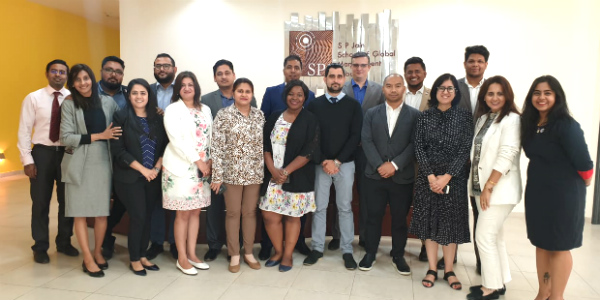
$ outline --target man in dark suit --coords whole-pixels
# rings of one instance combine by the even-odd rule
[[[368,110],[364,118],[361,136],[362,146],[365,151],[367,162],[363,188],[367,199],[366,204],[368,212],[366,235],[365,255],[358,265],[360,270],[367,271],[371,269],[375,261],[381,235],[381,227],[387,204],[389,203],[392,219],[392,263],[401,275],[411,275],[410,268],[403,257],[407,239],[407,233],[408,229],[406,219],[412,202],[413,188],[415,176],[415,158],[413,140],[416,123],[420,111],[403,103],[406,92],[405,80],[401,75],[393,73],[386,77],[383,84],[383,92],[386,102]]]
[[[352,78],[344,84],[342,91],[347,95],[358,100],[364,113],[369,109],[385,102],[382,87],[379,83],[368,80],[368,75],[371,68],[369,55],[364,52],[358,52],[353,54],[351,60]],[[366,206],[362,192],[362,180],[366,164],[366,160],[364,152],[360,144],[357,149],[355,161],[357,178],[357,189],[359,196],[359,246],[365,246],[366,212]],[[332,228],[332,234],[333,238],[328,245],[328,250],[335,250],[339,248],[340,244],[340,240],[339,219],[336,212],[336,220]]]
[[[261,105],[261,109],[263,112],[266,120],[274,112],[285,110],[287,107],[284,100],[283,92],[286,84],[293,80],[299,80],[302,75],[302,62],[300,57],[296,55],[290,55],[284,59],[284,67],[283,71],[285,79],[285,82],[276,86],[268,87],[265,91]],[[263,222],[261,230],[261,249],[258,256],[260,260],[267,260],[271,255],[273,246],[269,238]],[[301,218],[301,228],[300,235],[295,248],[302,254],[306,255],[311,251],[305,243],[304,230],[304,226],[306,219],[306,215]],[[309,94],[308,99],[304,102],[304,107],[307,107],[308,103],[316,97],[313,92],[309,90]]]
[[[201,102],[210,107],[213,118],[214,119],[219,110],[234,104],[233,93],[233,84],[236,78],[232,62],[222,59],[215,63],[213,70],[214,80],[220,88],[201,97]],[[225,211],[224,198],[222,194],[216,194],[211,190],[211,205],[207,207],[206,218],[207,241],[209,249],[204,256],[205,261],[214,261],[221,251],[224,241],[219,238],[223,228]],[[250,106],[257,107],[256,100],[253,96]]]

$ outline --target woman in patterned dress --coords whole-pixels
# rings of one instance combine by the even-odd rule
[[[199,217],[201,208],[205,207],[210,205],[210,187],[206,180],[211,174],[211,161],[209,152],[211,141],[212,115],[209,107],[200,103],[201,90],[195,75],[191,72],[186,71],[179,74],[175,81],[171,103],[165,110],[164,122],[169,141],[163,157],[163,175],[162,179],[163,201],[163,208],[176,211],[174,230],[175,240],[178,252],[177,268],[187,275],[197,275],[196,268],[204,270],[210,267],[197,257],[195,251],[200,222]]]
[[[301,80],[294,80],[286,85],[283,93],[287,109],[283,111],[272,114],[266,122],[264,130],[264,156],[266,167],[265,178],[261,192],[262,196],[259,206],[262,212],[267,231],[275,249],[274,255],[265,263],[265,267],[272,267],[280,263],[279,270],[283,272],[291,270],[293,261],[292,256],[300,231],[301,226],[300,217],[307,213],[316,210],[314,190],[315,174],[315,160],[313,155],[319,144],[318,121],[314,115],[308,111],[302,108],[309,95],[307,86]],[[285,249],[283,244],[284,238],[283,220],[285,220]]]
[[[220,110],[215,117],[211,152],[213,160],[213,174],[211,188],[217,193],[221,191],[221,187],[224,183],[226,187],[224,195],[226,210],[226,218],[225,222],[228,253],[231,257],[229,271],[235,273],[240,271],[240,247],[239,243],[240,215],[242,220],[242,229],[245,254],[244,261],[253,269],[260,269],[260,264],[254,257],[252,252],[256,227],[256,211],[259,195],[260,185],[263,181],[264,173],[263,138],[264,115],[261,111],[250,104],[253,97],[253,83],[246,78],[239,78],[233,83],[234,99],[234,104]]]
[[[425,242],[429,265],[429,269],[421,284],[426,287],[432,287],[437,277],[437,261],[438,245],[441,243],[445,261],[444,277],[453,289],[459,290],[463,287],[453,271],[453,261],[458,244],[470,242],[467,190],[467,181],[469,174],[468,164],[473,134],[473,118],[470,112],[463,109],[458,106],[461,97],[456,78],[450,74],[444,74],[437,78],[432,87],[432,93],[428,109],[418,118],[415,135],[415,152],[419,167],[416,183],[413,215],[410,232]]]

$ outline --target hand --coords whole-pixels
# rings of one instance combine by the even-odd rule
[[[586,186],[590,186],[592,179],[592,177],[589,178],[584,180],[584,182]]]
[[[209,170],[207,174],[204,176],[211,176],[212,174],[212,159],[209,159],[206,163],[208,167],[208,171]]]
[[[164,116],[164,109],[163,111],[160,107],[156,107],[156,110],[159,115]]]
[[[480,203],[482,211],[484,211],[488,208],[490,207],[490,202],[492,190],[486,187],[488,186],[486,185],[481,193],[480,198]]]
[[[153,169],[148,169],[144,167],[140,170],[140,172],[145,178],[148,182],[152,181],[153,180],[157,177],[158,173]]]
[[[287,175],[284,174],[283,169],[277,169],[277,178],[276,183],[278,184],[282,184],[286,182],[289,174]]]
[[[336,167],[334,161],[332,160],[324,160],[322,164],[324,172],[329,175],[333,175],[338,173],[339,172],[339,168]]]
[[[387,178],[391,177],[395,174],[396,170],[394,166],[391,162],[386,162],[382,164],[377,170],[379,174],[382,178]]]
[[[443,194],[442,187],[439,186],[438,181],[436,176],[432,174],[431,174],[426,178],[428,178],[430,189],[433,192],[439,194]]]
[[[203,160],[199,160],[195,162],[196,165],[201,172],[203,177],[206,177],[210,175],[211,169],[208,164],[202,161]]]
[[[37,169],[35,165],[36,164],[29,164],[25,166],[24,167],[24,173],[31,179],[36,179],[37,175]]]
[[[121,127],[113,127],[113,123],[111,122],[104,132],[100,135],[103,137],[101,138],[106,140],[113,139],[118,139],[118,137],[122,135],[122,131]]]
[[[212,182],[210,185],[211,190],[213,190],[217,195],[219,191],[222,184],[223,183],[216,183]]]

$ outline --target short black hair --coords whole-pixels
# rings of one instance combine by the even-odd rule
[[[48,73],[50,69],[51,66],[55,64],[59,64],[64,65],[67,69],[67,74],[69,71],[69,67],[65,61],[60,59],[55,59],[48,63],[46,67],[46,73]]]
[[[155,60],[162,57],[167,57],[171,60],[173,68],[174,67],[176,66],[175,63],[174,59],[168,54],[166,53],[161,53],[156,56]],[[124,69],[124,66],[123,67]]]
[[[465,59],[464,61],[466,62],[471,54],[479,54],[483,56],[485,60],[485,62],[487,62],[490,54],[486,47],[482,45],[476,45],[474,46],[466,47],[465,50]]]
[[[124,70],[125,68],[124,61],[118,57],[116,56],[108,56],[103,59],[101,67],[103,68],[107,62],[111,62],[110,61],[119,63]]]
[[[327,66],[325,70],[325,77],[327,77],[329,73],[329,70],[333,68],[334,69],[341,69],[345,77],[346,73],[342,65],[338,63],[332,63]]]
[[[282,99],[287,108],[287,95],[289,94],[293,87],[299,86],[302,88],[304,95],[304,102],[305,104],[308,99],[309,95],[309,89],[305,83],[303,81],[299,80],[293,80],[291,81],[285,85],[284,90],[282,95]]]
[[[283,66],[285,67],[290,60],[295,60],[299,62],[300,63],[300,67],[302,70],[303,64],[302,66],[302,61],[300,57],[301,56],[295,55],[293,54],[288,56],[284,59],[284,63]]]
[[[455,89],[455,96],[451,103],[451,106],[456,106],[460,102],[461,98],[461,94],[458,88],[458,82],[455,76],[449,73],[445,73],[438,77],[433,84],[430,95],[430,99],[428,103],[430,107],[436,107],[439,103],[437,96],[437,91],[440,86],[447,80],[451,80],[453,85]]]
[[[226,65],[230,67],[231,71],[234,72],[234,68],[232,62],[228,60],[222,59],[216,62],[213,67],[213,76],[216,76],[216,74],[218,67],[223,66],[221,65]]]
[[[365,57],[368,59],[368,63],[370,63],[370,59],[369,55],[365,52],[359,51],[361,52],[358,52],[354,53],[351,57],[351,61],[356,58]]]
[[[408,65],[413,64],[420,64],[422,67],[424,71],[426,71],[426,67],[423,60],[419,57],[410,57],[404,64],[404,70],[405,72],[408,66]]]
[[[254,86],[252,82],[247,78],[242,77],[235,80],[233,84],[233,90],[235,91],[236,88],[240,85],[245,83],[248,84],[251,88],[253,94],[254,92]]]

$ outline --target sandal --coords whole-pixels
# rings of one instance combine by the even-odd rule
[[[462,285],[460,281],[457,280],[457,281],[450,284],[450,287],[455,290],[460,290],[462,289]],[[448,281],[448,278],[453,276],[457,278],[456,274],[452,271],[451,271],[444,274],[444,278],[442,278],[446,281]],[[456,287],[457,286],[459,287]]]
[[[434,286],[434,282],[426,279],[423,279],[422,281],[422,285],[427,288],[430,288]],[[428,270],[426,274],[426,276],[429,275],[433,275],[434,277],[434,281],[437,280],[438,275],[436,270]],[[425,285],[427,284],[430,284],[430,286]]]

